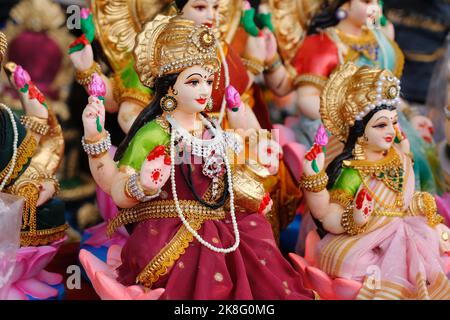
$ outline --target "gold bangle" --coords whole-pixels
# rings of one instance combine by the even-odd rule
[[[48,124],[48,120],[34,116],[32,116],[22,115],[20,118],[20,122],[28,129],[33,132],[43,136],[47,134],[50,128]]]
[[[75,78],[78,83],[83,86],[88,86],[91,80],[92,74],[97,73],[100,75],[102,72],[100,66],[97,62],[94,61],[90,68],[86,70],[82,71],[76,70],[75,74]]]
[[[367,223],[362,226],[356,226],[356,224],[353,217],[353,205],[349,205],[344,211],[341,218],[341,225],[345,231],[347,233],[352,236],[358,235],[359,234],[365,232],[365,231],[367,227]]]
[[[264,62],[256,58],[249,56],[245,56],[241,58],[243,63],[250,72],[256,76],[260,74],[264,71]]]
[[[305,191],[317,193],[325,189],[328,183],[328,177],[325,171],[322,170],[320,173],[311,176],[307,176],[303,174],[299,183],[301,189],[302,187]]]
[[[269,74],[272,73],[282,66],[282,61],[278,53],[276,53],[274,57],[266,64],[264,68],[264,72]]]

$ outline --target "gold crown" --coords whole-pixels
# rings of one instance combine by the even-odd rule
[[[400,103],[400,81],[388,70],[382,70],[366,66],[360,67],[350,62],[339,67],[330,77],[321,96],[320,114],[325,127],[343,143],[347,140],[349,131],[356,121],[361,120],[369,113],[378,106],[384,105],[397,107]]]
[[[216,41],[213,32],[210,28],[204,26],[196,27],[192,21],[176,17],[169,17],[160,15],[150,22],[146,24],[143,30],[137,37],[136,47],[134,51],[135,59],[135,66],[140,79],[143,84],[149,87],[153,87],[155,78],[160,77],[164,75],[178,73],[191,66],[200,65],[211,72],[217,72],[220,67],[220,63],[217,58],[216,45]]]

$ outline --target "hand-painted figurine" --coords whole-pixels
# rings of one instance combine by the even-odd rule
[[[162,13],[167,5],[153,0],[143,0],[132,3],[128,1],[110,2],[99,0],[92,2],[92,14],[85,13],[86,31],[94,28],[103,50],[114,72],[112,77],[101,76],[106,85],[105,104],[106,112],[118,112],[118,121],[126,134],[137,116],[149,104],[155,92],[141,83],[135,69],[136,62],[130,53],[133,49],[135,36],[141,30],[144,23],[153,20],[158,13]],[[255,96],[252,85],[255,75],[247,69],[241,58],[227,42],[236,29],[235,22],[239,23],[242,1],[226,1],[219,4],[217,0],[174,1],[170,10],[164,11],[171,16],[176,15],[193,21],[198,26],[203,25],[214,27],[220,36],[218,56],[221,62],[221,68],[215,78],[212,98],[208,105],[207,111],[211,117],[216,116],[224,128],[260,130],[261,126],[266,129],[272,129],[263,100]],[[279,157],[276,161],[263,163],[271,173],[277,172],[277,175],[270,176],[265,183],[266,191],[270,193],[274,203],[274,209],[267,215],[278,241],[279,230],[285,227],[293,218],[301,195],[290,170],[284,165],[282,149],[274,136],[253,134],[252,139],[267,140],[267,149],[259,151],[267,153],[267,157]],[[282,65],[278,55],[274,53],[267,59],[266,54],[266,41],[262,34],[257,37],[249,36],[246,53],[252,52],[252,59],[248,53],[245,60],[248,65],[250,59],[262,61],[258,67],[259,73],[267,67],[265,78],[280,77],[274,73]],[[99,67],[93,59],[93,52],[89,43],[91,39],[88,35],[85,47],[79,51],[71,51],[71,58],[77,71],[77,80],[86,87],[93,73],[100,73]],[[233,86],[241,96],[243,117],[228,113],[225,93],[229,85]],[[92,36],[92,30],[85,33]],[[93,22],[88,28],[89,21]]]
[[[396,108],[400,103],[400,82],[390,71],[347,63],[333,73],[324,88],[321,100],[320,114],[325,127],[345,145],[344,149],[325,170],[323,149],[315,147],[307,154],[301,181],[308,207],[323,231],[328,233],[322,240],[314,239],[314,234],[308,237],[307,248],[310,267],[303,259],[294,256],[300,269],[308,269],[304,274],[307,280],[322,297],[332,298],[383,299],[450,299],[450,282],[447,275],[450,270],[450,231],[443,223],[443,218],[437,212],[434,197],[427,192],[415,191],[414,176],[408,140],[402,133]]]
[[[4,67],[10,78],[11,83],[20,95],[25,114],[18,119],[6,105],[2,104],[0,116],[1,141],[0,174],[0,189],[9,194],[22,197],[24,201],[20,234],[20,248],[17,253],[16,262],[11,278],[11,282],[6,294],[6,299],[43,299],[58,296],[58,290],[51,286],[59,284],[63,279],[60,275],[48,273],[44,269],[53,257],[63,241],[67,227],[64,215],[64,202],[53,198],[59,188],[59,184],[55,177],[55,173],[58,168],[64,148],[61,129],[51,108],[46,102],[45,98],[22,67],[13,63],[9,63]]]
[[[118,258],[116,245],[109,249],[109,267],[86,251],[81,250],[80,259],[98,293],[104,298],[221,299],[312,299],[311,292],[304,289],[299,275],[283,257],[276,245],[270,225],[264,216],[271,210],[272,202],[257,175],[257,161],[250,169],[247,164],[232,160],[242,152],[242,138],[234,133],[224,132],[217,121],[211,119],[204,111],[211,98],[216,73],[220,68],[220,62],[217,58],[217,43],[211,29],[204,26],[196,27],[192,21],[177,17],[160,16],[147,24],[136,40],[135,55],[136,69],[143,84],[155,88],[154,98],[149,106],[139,115],[115,155],[118,165],[106,154],[110,144],[109,135],[104,128],[104,108],[100,100],[92,97],[83,114],[85,151],[90,155],[90,164],[97,183],[110,195],[121,211],[109,224],[110,235],[124,224],[131,233]],[[238,93],[230,88],[227,92],[228,113],[242,116]],[[111,272],[110,265],[118,265],[117,273]],[[100,133],[97,127],[98,121],[103,129]]]
[[[379,15],[375,9],[379,9],[378,1],[348,0],[323,1],[323,6],[317,2],[314,6],[310,5],[311,16],[305,24],[306,36],[298,49],[288,62],[295,71],[296,75],[294,82],[298,87],[298,105],[301,115],[298,124],[291,126],[297,133],[299,141],[309,147],[313,144],[314,135],[320,123],[320,117],[319,110],[321,93],[330,75],[338,65],[351,61],[360,66],[366,65],[390,70],[396,77],[401,78],[404,61],[404,57],[398,46],[394,41],[388,25],[384,27],[378,22]],[[434,146],[424,141],[415,129],[425,122],[428,127],[429,119],[419,115],[408,114],[407,104],[403,103],[399,109],[399,120],[403,129],[411,143],[411,150],[414,157],[414,168],[416,176],[416,188],[434,194],[440,191],[435,179],[440,179],[440,168],[438,163]],[[326,161],[327,165],[342,149],[341,145],[330,139],[330,146]],[[286,23],[284,16],[274,15],[279,17],[279,24]],[[284,8],[284,1],[280,1],[280,10]],[[285,18],[295,18],[293,13]],[[285,48],[288,44],[281,42],[281,46]],[[297,1],[290,1],[290,6],[294,5]],[[278,1],[273,1],[276,10]]]

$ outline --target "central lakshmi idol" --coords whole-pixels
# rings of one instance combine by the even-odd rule
[[[137,37],[134,51],[137,71],[142,83],[155,88],[154,100],[139,115],[112,160],[107,152],[110,145],[109,135],[106,130],[98,130],[104,123],[104,108],[101,101],[91,96],[83,115],[85,134],[83,141],[85,150],[90,157],[90,165],[97,183],[114,201],[121,211],[109,224],[108,230],[111,235],[122,225],[126,225],[130,235],[122,249],[113,245],[109,250],[108,266],[86,251],[81,251],[80,258],[97,292],[103,298],[220,299],[308,299],[313,297],[311,291],[304,289],[300,276],[280,253],[265,215],[271,210],[272,201],[259,180],[255,179],[253,171],[246,170],[248,159],[242,164],[236,156],[242,154],[242,138],[236,134],[223,131],[218,122],[210,118],[203,112],[211,98],[215,73],[220,69],[220,62],[217,58],[217,43],[211,29],[204,26],[196,27],[193,22],[179,17],[161,17],[149,22]],[[229,88],[226,95],[228,116],[242,117],[238,93]]]

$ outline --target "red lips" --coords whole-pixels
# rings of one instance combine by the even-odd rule
[[[213,27],[213,24],[208,22],[209,23],[204,23],[203,25],[208,27],[211,28]]]
[[[393,138],[391,137],[386,137],[385,140],[387,142],[392,142]]]
[[[196,100],[199,104],[204,105],[207,101],[207,99],[205,98],[201,99],[196,99]]]

